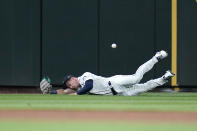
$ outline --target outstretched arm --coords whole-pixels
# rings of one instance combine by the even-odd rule
[[[64,89],[52,90],[52,85],[50,84],[50,80],[47,76],[47,78],[44,77],[40,83],[40,88],[43,94],[71,94],[76,93],[76,90],[70,89],[71,88]]]
[[[66,89],[60,89],[56,90],[57,94],[71,94],[76,93],[76,91],[72,89],[68,88]]]

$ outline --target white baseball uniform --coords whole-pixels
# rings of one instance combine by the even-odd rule
[[[154,57],[142,65],[138,68],[135,74],[131,75],[117,75],[110,77],[103,77],[95,75],[89,72],[84,73],[82,76],[78,77],[79,82],[81,86],[82,89],[86,81],[92,79],[93,81],[93,88],[88,92],[92,94],[109,95],[113,95],[111,88],[113,88],[117,93],[117,95],[129,96],[136,95],[140,93],[145,92],[154,88],[161,85],[165,84],[167,81],[168,80],[164,80],[162,77],[157,79],[151,80],[147,82],[142,84],[138,84],[143,77],[144,74],[153,68],[153,67],[158,61],[156,57],[154,55]],[[110,83],[112,85],[109,85],[109,81]]]

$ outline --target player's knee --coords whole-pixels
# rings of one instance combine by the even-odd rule
[[[143,77],[143,76],[138,74],[134,74],[134,79],[135,83],[139,83]]]

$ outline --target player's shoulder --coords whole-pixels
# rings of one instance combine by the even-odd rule
[[[86,72],[81,75],[83,76],[90,76],[95,75],[89,72]]]
[[[95,75],[89,72],[84,72],[86,73],[82,74],[81,78],[80,76],[79,78],[84,81],[91,79],[93,79],[94,76]]]

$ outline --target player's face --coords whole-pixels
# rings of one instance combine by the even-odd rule
[[[69,80],[68,80],[66,84],[67,86],[68,87],[72,89],[78,89],[79,85],[78,79],[74,77],[73,77]]]

